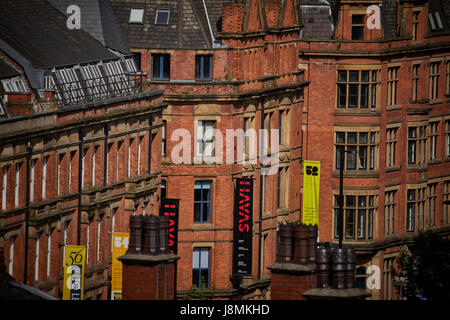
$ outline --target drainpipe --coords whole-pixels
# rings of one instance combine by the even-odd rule
[[[78,216],[77,237],[77,245],[80,245],[81,241],[81,213],[82,191],[82,183],[83,165],[83,161],[82,157],[83,151],[83,131],[82,127],[79,127],[78,131],[79,139],[79,147],[78,168]]]
[[[263,185],[262,164],[262,160],[261,153],[263,149],[265,141],[264,136],[260,138],[260,181],[259,204],[259,228],[258,251],[258,280],[261,279],[261,261],[262,241],[262,227],[263,205]],[[264,130],[264,110],[265,98],[263,95],[261,102],[261,113],[260,128]]]
[[[104,132],[105,136],[104,141],[104,178],[103,185],[105,186],[107,185],[108,167],[108,142],[109,128],[109,124],[107,123],[105,123],[104,128]]]
[[[28,251],[29,246],[28,242],[29,234],[29,215],[30,193],[30,165],[32,148],[29,140],[27,143],[26,170],[26,200],[25,223],[25,233],[24,264],[24,284],[27,284],[27,279],[28,259]]]
[[[152,134],[153,120],[153,116],[151,113],[148,117],[149,128],[149,132],[148,151],[149,156],[148,163],[148,174],[151,174],[151,169],[152,145]]]

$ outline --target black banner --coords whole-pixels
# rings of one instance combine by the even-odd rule
[[[169,217],[169,249],[172,254],[177,254],[178,236],[178,228],[179,206],[179,199],[175,199],[161,198],[161,210],[160,215],[164,215]]]
[[[236,180],[235,201],[234,224],[234,245],[233,252],[234,256],[233,267],[233,272],[235,276],[251,275],[252,271],[252,245],[253,211],[253,179],[239,178]]]

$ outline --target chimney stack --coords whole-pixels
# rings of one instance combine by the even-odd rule
[[[169,223],[167,216],[142,215],[130,216],[130,241],[129,248],[125,255],[118,258],[123,264],[122,296],[123,300],[174,300],[176,295],[176,282],[175,284],[176,262],[180,257],[169,252],[169,243],[168,239]]]

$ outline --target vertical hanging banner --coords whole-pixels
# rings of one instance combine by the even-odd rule
[[[160,215],[169,216],[169,232],[168,236],[169,240],[169,249],[172,254],[177,254],[178,240],[178,228],[179,206],[179,199],[174,199],[162,198],[161,201],[161,210]]]
[[[302,213],[302,222],[307,225],[318,225],[319,221],[319,195],[320,173],[320,161],[310,161],[304,160],[303,185],[303,190]]]
[[[252,258],[253,212],[253,179],[239,178],[236,180],[235,201],[234,224],[233,268],[233,272],[235,276],[251,275],[252,271]]]
[[[112,263],[111,286],[111,300],[122,300],[122,273],[123,269],[122,262],[117,258],[125,254],[128,248],[129,240],[129,233],[125,233],[113,232],[112,239]]]
[[[83,300],[85,259],[86,251],[86,246],[65,245],[64,270],[64,279],[63,296],[63,300]]]

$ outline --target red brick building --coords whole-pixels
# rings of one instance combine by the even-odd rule
[[[253,230],[253,253],[252,274],[241,281],[241,289],[245,288],[251,295],[266,297],[269,271],[265,268],[274,262],[276,247],[276,232],[279,222],[299,220],[301,191],[300,176],[303,145],[301,130],[303,119],[303,91],[307,83],[303,78],[303,71],[297,67],[301,18],[297,1],[249,1],[245,2],[221,1],[142,1],[138,4],[130,1],[112,1],[117,17],[127,35],[131,50],[140,58],[142,71],[147,72],[151,86],[165,90],[164,101],[169,104],[162,117],[166,127],[162,168],[162,177],[167,198],[180,199],[179,235],[178,251],[179,255],[177,285],[178,297],[184,296],[193,285],[201,286],[200,276],[205,276],[207,286],[214,289],[216,297],[235,297],[239,292],[230,279],[233,274],[233,221],[235,177],[250,177],[254,179]],[[227,161],[227,130],[244,130],[253,129],[257,132],[261,129],[273,129],[280,133],[279,166],[272,175],[261,175],[260,155],[255,161],[238,162],[236,149],[243,138],[234,138],[233,161]],[[250,147],[255,146],[259,151],[260,133],[254,143],[248,138],[243,141],[246,159],[251,158]],[[187,163],[179,164],[176,159],[184,142],[187,147],[181,154],[186,156]]]
[[[161,114],[166,105],[162,103],[162,91],[149,88],[142,80],[127,49],[120,48],[116,34],[114,52],[83,30],[69,30],[66,25],[67,18],[44,0],[27,1],[4,1],[0,13],[0,76],[1,80],[0,145],[1,186],[0,243],[6,259],[7,272],[18,281],[41,289],[56,297],[62,296],[64,274],[63,273],[64,245],[86,245],[85,299],[108,299],[111,279],[111,231],[128,232],[128,217],[132,214],[159,213],[159,191],[161,167],[160,155],[161,145]]]
[[[319,241],[330,241],[337,244],[338,237],[337,222],[339,203],[339,167],[344,165],[344,246],[354,247],[358,256],[357,274],[360,278],[360,285],[365,287],[365,277],[378,281],[367,288],[373,299],[398,299],[389,267],[395,265],[394,259],[419,231],[431,229],[447,237],[449,230],[449,206],[442,203],[449,198],[450,168],[449,124],[450,106],[449,10],[448,1],[341,1],[329,6],[333,24],[332,38],[310,38],[300,43],[298,62],[306,67],[305,78],[311,84],[305,89],[306,123],[305,159],[321,160],[320,210]],[[345,162],[340,164],[340,152],[345,152]],[[376,5],[375,11],[366,11],[370,5]],[[374,20],[380,27],[375,28]]]
[[[344,168],[343,245],[355,249],[357,256],[356,285],[371,294],[370,299],[399,299],[391,270],[397,256],[420,230],[432,230],[446,237],[449,233],[449,206],[442,203],[450,198],[450,7],[445,0],[413,1],[219,0],[103,0],[83,11],[82,30],[68,36],[65,17],[47,5],[38,9],[42,1],[13,1],[50,18],[33,21],[40,34],[13,33],[4,27],[22,19],[8,0],[0,24],[0,72],[2,96],[0,115],[0,165],[3,169],[0,226],[0,246],[4,247],[8,271],[21,282],[27,264],[27,282],[60,297],[61,293],[63,245],[78,242],[89,247],[86,275],[86,298],[109,299],[111,238],[108,231],[128,231],[128,215],[158,213],[161,196],[180,200],[176,284],[176,297],[185,297],[193,285],[212,288],[216,298],[270,299],[270,272],[266,267],[274,264],[279,224],[302,220],[302,160],[321,160],[319,241],[338,245],[339,171]],[[252,273],[240,280],[233,277],[233,225],[235,177],[254,178]],[[260,156],[261,142],[278,161],[274,175],[261,174],[274,163],[263,163]],[[41,35],[51,31],[69,42],[53,47]],[[274,130],[279,136],[261,137],[259,129]],[[239,135],[239,131],[256,130],[256,139]],[[136,70],[144,71],[145,83],[139,85]],[[66,1],[53,1],[64,14]],[[78,164],[82,158],[84,173],[80,177]],[[111,28],[101,28],[99,21],[109,22]],[[239,161],[241,142],[245,161]],[[125,34],[123,39],[117,30],[117,22]],[[84,50],[70,50],[82,42]],[[28,245],[27,262],[22,250]],[[88,19],[98,10],[98,19]],[[30,180],[26,188],[28,163]],[[280,148],[274,152],[270,141]]]

